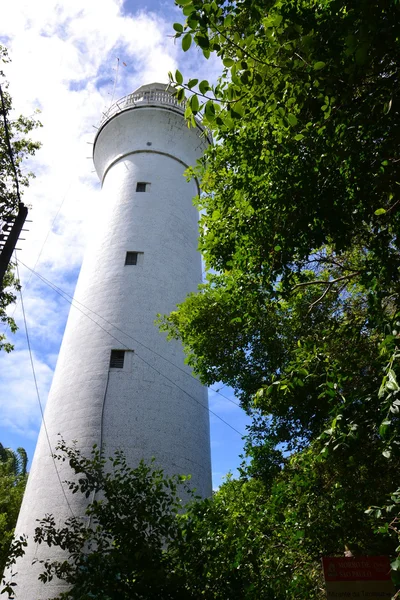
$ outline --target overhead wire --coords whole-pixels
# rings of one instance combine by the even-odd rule
[[[115,75],[113,87],[111,100],[110,107],[110,109],[114,101],[115,92],[117,84],[120,60],[118,56],[117,58],[116,75]]]
[[[162,376],[175,386],[181,391],[187,395],[201,406],[206,409],[212,414],[237,433],[243,438],[243,434],[208,407],[203,404],[181,387],[175,382],[144,359],[140,355],[135,352],[139,359],[156,371],[160,375]]]
[[[43,406],[41,401],[39,389],[36,374],[28,329],[24,305],[22,290],[22,285],[19,290],[20,295],[22,312],[26,337],[28,350],[30,358],[30,361],[37,398],[40,410],[43,427],[48,444],[50,452],[58,480],[71,515],[75,518],[75,515],[71,507],[59,474],[55,460],[52,447],[45,420]],[[18,259],[16,255],[16,265],[18,280],[19,278],[19,274]]]
[[[34,274],[70,304],[99,327],[111,337],[128,350],[132,349],[106,329],[97,321],[88,314],[79,308],[74,302],[78,302],[81,306],[87,310],[91,310],[86,307],[81,303],[70,296],[51,282],[38,273],[34,271]],[[186,395],[205,409],[242,437],[245,435],[229,423],[219,415],[203,404],[173,380],[160,371],[145,359],[135,350],[135,355],[146,364],[161,376],[166,379]],[[19,259],[18,258],[19,263],[28,269],[32,270]],[[154,353],[162,358],[166,358],[161,355],[154,351]],[[149,348],[143,344],[144,347],[150,351],[153,352],[151,348]],[[104,318],[92,311],[90,311],[100,318]],[[120,331],[129,337],[133,337],[126,334],[121,329]],[[175,367],[174,363],[165,359]],[[104,319],[109,324],[114,327],[115,326]],[[184,372],[184,370],[177,367]]]
[[[43,426],[49,447],[50,452],[59,483],[60,485],[69,510],[74,518],[75,517],[74,513],[69,502],[56,465],[50,440],[47,428],[45,421],[43,408],[41,400],[32,353],[29,334],[26,317],[22,291],[22,285],[19,289],[21,304],[23,318],[28,349],[36,393],[41,415]],[[8,126],[4,96],[1,84],[0,87],[0,96],[3,116],[5,137],[7,146],[8,153],[14,174],[16,190],[16,193],[19,204],[21,204],[21,200],[18,176],[15,164],[13,152],[11,144]],[[20,280],[17,255],[17,251],[15,251],[17,276]]]
[[[101,319],[106,323],[127,337],[133,340],[134,342],[139,344],[177,369],[194,380],[198,381],[196,377],[171,361],[167,358],[121,329],[117,326],[109,321],[105,318],[86,306],[67,292],[63,290],[47,279],[41,274],[35,271],[34,268],[30,268],[21,261],[19,262],[34,274],[46,284],[52,286],[56,290],[67,296],[72,300]],[[210,388],[213,392],[219,395],[236,406],[240,408],[240,405],[227,396],[221,393],[219,390],[226,386],[223,386],[217,390]]]
[[[17,198],[19,203],[21,203],[21,199],[19,186],[18,175],[16,169],[13,152],[11,144],[7,120],[6,114],[6,110],[3,92],[1,85],[0,86],[0,94],[2,109],[6,142],[8,153],[14,174]],[[59,207],[40,250],[34,266],[33,268],[35,269],[51,231],[65,201],[68,191],[64,196],[64,197]],[[7,320],[3,335],[8,331],[9,323]],[[11,318],[14,316],[17,307],[15,305]],[[29,285],[32,273],[25,287],[25,290]]]
[[[28,286],[31,279],[32,274],[34,274],[43,280],[45,283],[50,284],[61,291],[83,307],[88,310],[125,335],[148,350],[152,352],[178,369],[188,376],[192,377],[193,379],[198,380],[190,373],[189,373],[177,365],[176,365],[154,350],[148,347],[143,343],[126,333],[103,317],[87,307],[71,296],[66,292],[56,286],[34,270],[38,262],[48,237],[61,209],[66,197],[66,194],[54,218],[51,226],[47,234],[34,266],[32,269],[20,261],[31,273],[28,282]],[[9,139],[7,136],[10,155],[14,169],[17,187],[18,189],[18,180],[13,159],[11,147],[9,143]],[[222,397],[236,406],[240,406],[230,398],[216,390],[211,390],[216,393],[217,393]],[[4,110],[4,102],[0,85],[1,96],[3,105],[3,112]],[[117,70],[117,74],[118,76],[119,59],[118,57]],[[7,126],[4,112],[5,126],[6,128]],[[19,190],[18,192],[18,198],[19,196]],[[16,309],[15,307],[13,315]],[[5,333],[7,329],[3,332]]]
[[[34,265],[32,269],[35,269],[39,261],[50,234],[53,228],[62,208],[71,188],[71,180],[69,186],[59,206],[50,226],[48,230],[45,238],[39,252]],[[31,279],[32,273],[31,274],[26,285],[26,289],[27,288]]]
[[[51,224],[48,230],[45,238],[39,252],[27,282],[25,285],[25,292],[28,288],[33,275],[33,271],[36,267],[39,261],[50,234],[54,226],[57,219],[71,187],[71,183],[61,202]],[[15,313],[17,309],[17,303],[16,303],[13,310],[11,314],[11,318],[13,318]],[[9,322],[7,321],[4,329],[3,334],[6,334],[9,326]]]

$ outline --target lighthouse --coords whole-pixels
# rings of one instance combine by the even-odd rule
[[[155,457],[155,466],[163,468],[166,474],[191,474],[191,484],[202,497],[211,496],[211,476],[209,422],[207,390],[194,378],[185,363],[181,345],[177,340],[168,341],[155,324],[156,314],[168,314],[191,292],[196,290],[201,278],[201,258],[197,250],[198,213],[191,199],[199,192],[196,180],[187,181],[183,174],[203,153],[210,141],[199,123],[188,129],[182,109],[165,84],[154,83],[143,86],[114,104],[104,116],[94,140],[93,160],[102,187],[92,220],[92,232],[85,254],[66,328],[17,526],[17,535],[25,533],[30,537],[26,556],[16,564],[18,599],[51,598],[61,591],[55,583],[44,586],[37,579],[38,569],[31,565],[33,558],[49,556],[49,548],[35,548],[32,539],[36,520],[51,512],[59,525],[71,515],[64,492],[75,515],[84,515],[87,500],[60,487],[62,481],[72,476],[65,466],[57,473],[50,449],[56,447],[60,434],[68,444],[75,440],[83,453],[89,454],[94,444],[101,445],[109,456],[117,449],[123,450],[131,467]]]

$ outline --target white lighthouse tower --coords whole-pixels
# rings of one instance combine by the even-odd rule
[[[167,474],[192,474],[192,486],[203,496],[211,495],[211,471],[207,390],[191,374],[185,365],[181,346],[177,341],[167,342],[154,323],[157,314],[170,313],[201,280],[201,258],[197,251],[198,213],[191,200],[198,192],[196,181],[187,182],[183,174],[187,167],[194,164],[209,143],[201,125],[188,129],[184,120],[182,108],[162,83],[143,86],[111,107],[100,127],[94,142],[94,162],[102,187],[94,217],[94,233],[86,251],[74,297],[77,308],[71,308],[45,413],[45,424],[51,445],[54,449],[61,434],[68,444],[76,439],[83,452],[89,454],[94,444],[103,445],[109,455],[117,448],[123,449],[132,466],[154,457]],[[59,525],[71,515],[50,452],[46,431],[42,426],[17,527],[17,534],[27,533],[31,538],[37,519],[51,512]],[[30,564],[38,552],[49,555],[49,548],[36,549],[31,539],[26,556],[17,563],[17,600],[54,597],[59,590],[50,584],[43,586],[37,579],[37,572]],[[73,513],[83,515],[86,501],[76,495],[68,497]],[[63,481],[72,475],[64,470],[60,475]]]

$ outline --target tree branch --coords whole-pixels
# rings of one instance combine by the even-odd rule
[[[326,285],[330,287],[336,283],[343,280],[350,279],[361,273],[361,271],[359,270],[351,273],[347,275],[342,276],[332,280],[315,280],[306,282],[302,282],[297,284],[293,287],[292,291],[300,287],[306,287],[310,285]]]

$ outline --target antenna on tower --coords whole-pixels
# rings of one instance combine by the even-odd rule
[[[120,60],[118,56],[116,60],[117,60],[116,71],[115,76],[113,84],[113,89],[112,91],[110,104],[108,108],[103,114],[106,118],[114,102],[115,93],[117,85],[119,72]],[[127,64],[124,62],[121,63],[127,68]]]
[[[117,61],[116,72],[114,80],[113,89],[111,97],[111,102],[110,106],[113,104],[115,95],[116,88],[118,80],[118,76],[119,72],[120,61],[119,57],[117,57]],[[127,67],[127,64],[123,61],[122,60],[122,65],[126,67]]]
[[[111,107],[113,103],[115,94],[116,87],[118,79],[119,67],[120,60],[117,56],[117,61],[116,72],[114,80],[113,88],[110,106]]]

